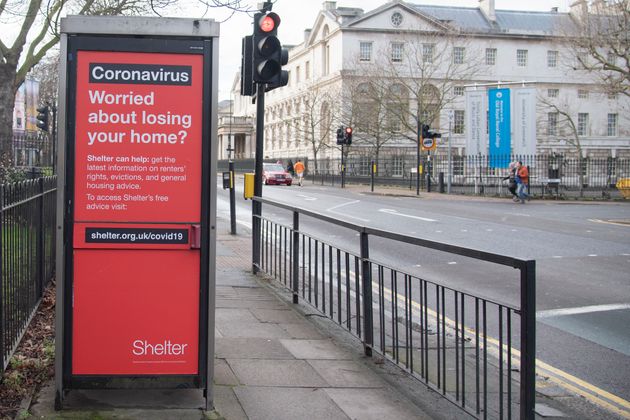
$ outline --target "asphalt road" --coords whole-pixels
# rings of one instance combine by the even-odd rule
[[[537,359],[617,396],[626,401],[630,400],[630,263],[630,203],[592,203],[533,201],[522,205],[506,199],[484,199],[435,195],[423,198],[360,193],[367,188],[338,188],[315,186],[307,182],[304,187],[264,186],[263,196],[355,223],[427,239],[525,259],[536,259],[537,268]],[[466,258],[433,251],[419,252],[417,248],[382,241],[370,243],[378,250],[370,255],[413,274],[421,271],[423,276],[455,288],[468,290],[509,303],[518,304],[518,279],[513,269],[483,264]],[[301,221],[341,247],[358,251],[358,240],[353,232],[342,229],[331,229],[317,222]],[[242,200],[242,183],[237,186],[237,217],[240,229],[251,224],[251,202]],[[291,217],[289,213],[263,206],[265,215],[290,225]],[[227,192],[219,189],[218,213],[229,218],[229,204]]]

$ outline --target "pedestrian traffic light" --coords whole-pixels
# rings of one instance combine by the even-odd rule
[[[352,135],[353,131],[352,127],[347,127],[345,128],[344,137],[344,143],[347,145],[351,145],[352,141]]]
[[[288,82],[288,72],[281,67],[288,63],[288,51],[283,48],[277,36],[277,29],[280,23],[280,17],[275,13],[270,12],[266,13],[257,13],[254,17],[254,28],[252,41],[253,51],[253,63],[252,67],[253,73],[253,82],[264,83],[268,85],[266,91],[274,89],[278,87],[285,86]]]
[[[336,141],[337,145],[343,145],[345,141],[345,133],[344,128],[345,127],[341,126],[337,129],[336,136]]]
[[[37,127],[42,130],[46,132],[50,131],[49,130],[49,110],[48,106],[45,106],[37,108],[38,115],[37,113],[36,119],[39,121],[36,124]]]

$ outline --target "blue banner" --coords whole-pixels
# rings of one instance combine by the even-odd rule
[[[509,164],[511,148],[511,132],[510,97],[510,90],[506,88],[502,89],[488,89],[489,119],[489,166],[495,168],[508,168]]]

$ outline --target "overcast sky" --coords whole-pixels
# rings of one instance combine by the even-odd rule
[[[229,99],[231,85],[234,79],[235,73],[239,70],[241,57],[241,37],[252,34],[252,17],[246,14],[241,13],[234,15],[221,24],[220,50],[219,57],[219,100]],[[302,42],[304,29],[312,27],[318,13],[322,8],[323,1],[317,0],[275,0],[273,9],[281,18],[281,24],[278,30],[278,36],[284,45],[298,44]],[[561,11],[567,11],[568,0],[496,0],[496,9],[513,10],[529,10],[548,11],[553,7],[559,7]],[[343,0],[337,2],[337,7],[360,7],[366,12],[375,9],[388,0]],[[478,7],[478,0],[418,0],[410,3],[419,4],[446,5],[465,7]],[[227,18],[225,11],[215,9],[208,12],[204,17],[221,21]],[[255,7],[259,2],[251,1],[247,3]],[[189,17],[202,17],[197,14]]]

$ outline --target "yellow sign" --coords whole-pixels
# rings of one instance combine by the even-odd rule
[[[251,199],[254,195],[254,184],[255,174],[253,173],[245,173],[244,176],[244,191],[243,193],[244,199]]]

